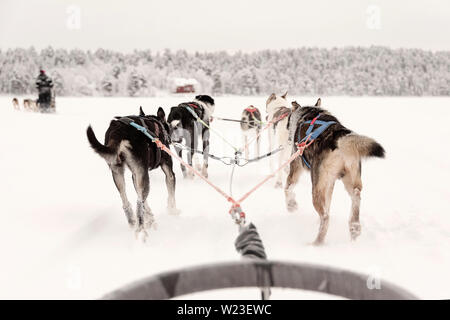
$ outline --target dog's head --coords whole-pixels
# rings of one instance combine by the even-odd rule
[[[207,95],[197,95],[194,100],[196,102],[204,106],[205,107],[205,111],[208,118],[212,116],[213,113],[215,108],[215,104],[214,100],[211,96]]]
[[[316,101],[315,107],[321,107],[321,98],[318,98],[317,103]]]
[[[166,120],[166,116],[164,111],[163,108],[159,107],[157,111],[156,117],[158,120],[163,126],[169,136],[171,135],[171,128],[167,122]],[[139,116],[142,117],[151,117],[153,116],[147,115],[146,115],[142,107],[140,107],[139,112]]]
[[[183,115],[186,110],[183,108],[176,106],[178,107],[172,107],[168,116],[167,121],[168,125],[170,128],[170,132],[172,140],[172,141],[176,142],[180,142],[183,135],[183,124],[182,126]]]
[[[166,116],[164,111],[162,107],[159,107],[157,111],[157,115],[156,115],[158,119],[162,124],[164,127],[166,131],[169,136],[171,135],[171,129],[169,125],[166,120]]]
[[[288,106],[288,102],[286,98],[287,96],[287,91],[284,95],[280,96],[278,96],[274,93],[272,93],[269,97],[266,102],[266,112],[269,114],[273,113],[277,108],[282,107],[286,107]]]
[[[292,107],[292,111],[293,113],[302,107],[301,106],[297,101],[296,101],[294,101],[291,103]],[[321,98],[318,98],[318,99],[315,105],[313,106],[316,107],[321,107]]]
[[[295,101],[294,101],[290,104],[292,104],[292,111],[290,115],[289,114],[289,119],[287,125],[287,127],[289,131],[289,135],[288,142],[291,143],[294,141],[294,135],[297,128],[297,126],[303,115],[302,109],[303,110],[307,109],[305,107],[301,107],[301,105]],[[319,98],[316,103],[314,107],[320,108],[321,106],[321,98]]]
[[[215,105],[214,99],[210,96],[208,95],[197,95],[195,98],[196,101],[203,102],[205,104],[210,107],[214,107]]]

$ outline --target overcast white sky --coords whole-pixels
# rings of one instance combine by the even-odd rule
[[[137,49],[161,50],[165,48],[193,51],[239,50],[248,51],[263,49],[277,49],[307,46],[328,47],[354,45],[368,46],[373,44],[394,47],[413,47],[431,50],[450,50],[450,0],[269,0],[156,0],[123,0],[119,1],[89,0],[78,1],[56,0],[0,0],[0,49],[34,46],[38,49],[48,46],[67,48],[96,49],[100,47],[127,52]]]

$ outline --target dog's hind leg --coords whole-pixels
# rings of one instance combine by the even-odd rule
[[[161,168],[165,175],[165,179],[166,185],[168,192],[168,209],[170,214],[177,214],[180,212],[179,211],[176,207],[175,193],[176,183],[176,178],[172,168],[173,165],[170,157],[166,162],[162,163]]]
[[[290,166],[290,170],[286,181],[285,192],[285,198],[288,211],[295,211],[298,207],[293,190],[297,183],[300,177],[303,170],[301,160],[298,158],[291,162]]]
[[[318,234],[314,242],[315,245],[319,245],[323,243],[328,229],[329,221],[329,210],[335,181],[335,177],[331,175],[323,168],[322,169],[313,167],[311,172],[313,188],[312,187],[313,199],[313,204],[320,218],[320,225]]]
[[[187,130],[185,138],[186,144],[187,145],[189,146],[191,150],[187,151],[187,160],[188,164],[192,167],[193,163],[193,159],[197,145],[197,143],[196,128],[195,130],[196,125],[194,122],[192,128]],[[194,178],[194,174],[189,170],[187,170],[186,173],[185,178],[193,179]]]
[[[182,149],[178,147],[175,146],[175,150],[177,154],[181,159],[182,157]],[[181,170],[184,178],[185,176],[186,178],[186,167],[182,164],[180,164]]]
[[[207,172],[208,166],[209,150],[209,146],[210,132],[208,128],[204,127],[202,130],[202,140],[203,154],[203,158],[202,175],[207,178],[208,176],[208,170]]]
[[[275,188],[282,188],[283,186],[282,182],[283,176],[283,170],[279,170],[277,173],[276,178]],[[278,163],[279,167],[281,167],[283,163],[284,157],[284,150],[282,150],[278,155]]]
[[[150,185],[149,180],[149,175],[147,167],[137,167],[131,167],[133,175],[133,180],[137,195],[137,209],[136,207],[137,225],[136,232],[144,231],[150,227],[154,223],[154,218],[150,208],[147,203],[147,198],[149,194]]]
[[[247,144],[248,142],[248,135],[245,131],[243,134],[244,146],[244,153],[245,159],[249,159],[249,148]]]
[[[127,197],[126,192],[124,172],[124,165],[111,165],[111,170],[114,182],[120,194],[122,201],[124,211],[126,215],[127,220],[130,227],[134,227],[136,223],[132,207]]]
[[[361,197],[362,183],[359,168],[351,168],[342,178],[344,185],[346,190],[350,196],[352,202],[351,209],[351,215],[349,221],[349,229],[352,241],[356,239],[361,233],[361,225],[359,220],[360,204]]]
[[[268,131],[269,145],[269,149],[268,153],[269,152],[273,149],[274,131],[273,128],[270,128]],[[271,172],[274,171],[274,162],[273,157],[271,157],[269,158],[270,170]]]
[[[257,138],[256,139],[256,157],[259,157],[260,153],[260,137],[259,135],[260,131],[258,128],[256,131]],[[270,153],[273,150],[269,150]]]

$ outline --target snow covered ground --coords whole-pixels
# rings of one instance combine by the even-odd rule
[[[56,115],[47,115],[13,111],[10,97],[0,97],[0,169],[1,222],[0,227],[0,298],[97,298],[110,291],[141,277],[186,266],[240,259],[233,246],[237,231],[228,214],[229,205],[223,198],[198,178],[191,181],[182,179],[179,164],[174,165],[178,180],[176,198],[182,213],[178,216],[169,215],[166,210],[167,194],[162,170],[152,171],[149,202],[156,217],[159,228],[151,231],[148,243],[136,241],[126,222],[119,196],[106,163],[90,149],[84,132],[88,124],[92,124],[97,136],[102,138],[111,118],[116,115],[136,114],[141,104],[147,113],[154,113],[159,105],[168,112],[170,107],[190,98],[177,96],[157,98],[58,98]],[[271,259],[323,264],[376,275],[407,289],[421,298],[450,298],[450,212],[449,208],[450,154],[448,140],[450,136],[450,98],[374,98],[322,97],[323,106],[331,111],[350,129],[375,138],[386,148],[388,158],[367,160],[362,166],[363,186],[361,210],[362,236],[355,242],[350,242],[347,224],[351,202],[340,182],[336,184],[331,210],[330,226],[325,246],[319,247],[311,246],[318,228],[318,219],[311,202],[311,185],[309,176],[304,175],[296,190],[300,209],[293,214],[286,211],[282,189],[273,189],[274,181],[270,181],[243,203],[248,219],[256,224]],[[233,191],[235,195],[242,195],[269,172],[269,162],[265,160],[236,170]],[[265,97],[223,97],[216,99],[216,116],[238,118],[243,108],[252,104],[265,111]],[[254,288],[192,295],[196,298],[259,298],[259,292]],[[227,191],[230,168],[211,159],[210,164],[210,179]],[[241,142],[239,124],[216,121],[212,125],[237,145]],[[215,154],[231,154],[231,150],[213,135],[210,150]],[[308,296],[297,291],[275,290],[273,298],[303,298]],[[313,104],[317,97],[291,97],[303,105]],[[129,197],[134,201],[135,193],[128,182]],[[264,136],[262,150],[268,149]]]

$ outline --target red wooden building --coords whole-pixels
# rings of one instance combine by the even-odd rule
[[[188,85],[181,86],[177,86],[176,89],[176,93],[194,93],[195,91],[194,86],[190,84],[186,84]]]
[[[178,78],[174,79],[175,87],[174,93],[194,93],[196,92],[196,88],[198,84],[197,80],[193,79],[189,79]]]

